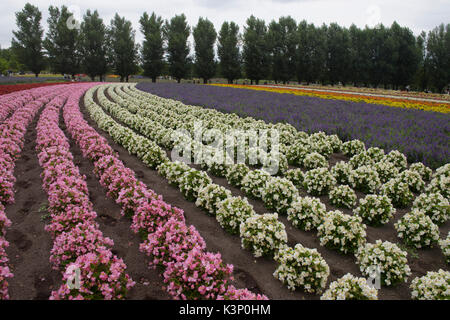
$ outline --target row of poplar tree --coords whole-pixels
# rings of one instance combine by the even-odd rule
[[[96,11],[87,10],[81,22],[75,22],[67,7],[49,7],[48,30],[44,38],[41,23],[42,14],[37,7],[27,3],[22,11],[16,13],[17,30],[13,32],[12,49],[23,64],[37,76],[48,65],[53,72],[74,75],[83,71],[93,79],[98,75],[101,80],[108,71],[112,71],[120,76],[122,82],[142,68],[144,75],[155,81],[167,69],[168,74],[179,81],[190,76],[192,65],[194,74],[205,82],[216,76],[224,77],[230,83],[243,77],[257,83],[263,79],[286,83],[293,80],[300,82],[330,84],[352,84],[358,86],[382,86],[398,89],[409,85],[420,90],[431,88],[441,92],[450,82],[450,24],[442,24],[428,33],[423,32],[417,37],[407,28],[399,26],[395,21],[389,28],[382,25],[361,29],[353,25],[349,28],[342,27],[335,23],[318,27],[305,21],[298,23],[290,16],[271,21],[267,26],[265,21],[251,16],[247,20],[242,33],[235,22],[223,22],[218,35],[211,21],[200,17],[196,26],[192,27],[194,54],[190,54],[189,37],[192,31],[183,13],[165,21],[154,13],[141,15],[139,22],[144,38],[143,44],[137,44],[131,22],[116,14],[107,27]]]

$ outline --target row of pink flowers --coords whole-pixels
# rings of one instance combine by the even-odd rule
[[[62,90],[62,88],[55,90],[50,90],[46,88],[35,89],[30,92],[15,93],[1,99],[0,104],[0,122],[4,121],[0,126],[0,299],[9,299],[7,279],[13,277],[8,266],[8,259],[6,253],[6,249],[9,245],[8,241],[5,239],[6,229],[11,225],[11,221],[7,218],[4,205],[14,203],[14,185],[16,180],[14,176],[14,170],[16,161],[19,157],[24,143],[24,136],[29,125],[41,107]],[[9,119],[5,120],[12,111],[15,111]],[[38,97],[38,99],[32,100]]]
[[[43,170],[42,177],[44,190],[48,193],[49,211],[52,220],[45,228],[53,236],[53,247],[51,251],[50,260],[53,268],[63,272],[63,283],[58,290],[52,292],[50,299],[123,299],[134,283],[125,271],[126,267],[123,261],[112,254],[111,249],[114,243],[111,239],[103,236],[95,219],[97,216],[90,201],[85,177],[80,174],[78,167],[74,164],[68,141],[58,124],[60,109],[65,104],[77,104],[80,97],[92,84],[73,86],[63,94],[59,95],[48,104],[42,113],[37,126],[37,149],[39,162]]]
[[[47,88],[36,88],[34,89],[19,91],[4,95],[0,96],[0,124],[11,114],[16,110],[21,107],[32,101],[49,94],[50,92],[55,91],[55,87],[52,91]]]
[[[141,251],[152,257],[151,267],[158,265],[164,269],[163,277],[168,292],[174,299],[268,299],[264,296],[254,294],[246,289],[237,289],[231,285],[233,266],[224,264],[219,253],[215,254],[206,251],[205,242],[194,226],[187,227],[183,211],[164,202],[162,198],[135,177],[135,173],[123,164],[104,138],[99,135],[83,118],[78,105],[66,104],[63,115],[66,126],[85,156],[94,162],[94,171],[103,187],[107,189],[107,195],[114,199],[122,208],[122,213],[132,219],[131,229],[145,240],[140,247]]]

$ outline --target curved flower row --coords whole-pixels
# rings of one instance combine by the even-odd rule
[[[6,110],[8,114],[12,110],[17,109],[12,116],[0,125],[0,299],[9,299],[8,290],[8,284],[7,279],[13,276],[7,265],[8,261],[6,254],[6,249],[9,245],[5,238],[6,228],[11,225],[11,221],[7,218],[4,205],[9,204],[14,202],[14,186],[15,180],[14,173],[15,163],[18,158],[23,147],[25,131],[41,107],[63,89],[59,88],[60,89],[53,92],[47,89],[39,89],[32,92],[26,92],[21,95],[11,95],[10,99],[19,98],[6,105],[11,106],[11,109],[0,109],[0,112]],[[38,100],[32,100],[36,97],[40,97]],[[0,118],[5,115],[1,113]]]
[[[204,241],[192,225],[189,229],[185,224],[183,211],[164,202],[162,198],[149,189],[141,182],[136,179],[133,171],[125,167],[107,143],[83,118],[77,105],[66,104],[63,115],[67,127],[72,136],[80,147],[84,156],[94,162],[94,170],[101,183],[108,191],[108,195],[121,205],[123,214],[132,218],[131,230],[140,234],[145,241],[141,245],[141,250],[153,257],[153,262],[157,263],[162,258],[167,259],[163,265],[165,270],[163,274],[164,280],[167,284],[167,291],[176,299],[265,299],[267,297],[253,294],[246,289],[237,289],[230,283],[233,266],[223,264],[220,254],[213,254],[205,251]],[[86,93],[85,102],[91,112],[95,115],[95,110],[88,106],[94,107],[92,96],[93,88]],[[115,123],[104,119],[103,128],[108,127],[110,132],[115,131]],[[168,240],[163,242],[164,250],[154,251],[158,245],[153,242],[164,238]],[[191,234],[195,236],[196,241],[192,242]],[[169,229],[171,225],[177,226],[173,229]],[[177,241],[170,241],[175,237]]]
[[[88,190],[85,177],[81,175],[77,167],[73,162],[73,157],[69,150],[70,146],[63,132],[59,127],[59,112],[64,103],[77,105],[80,97],[92,84],[78,86],[72,90],[59,95],[48,104],[42,113],[37,126],[37,148],[39,163],[43,170],[42,177],[44,190],[48,193],[49,211],[52,220],[45,229],[52,234],[53,242],[50,259],[54,269],[63,271],[63,283],[58,290],[52,292],[50,299],[124,299],[127,291],[135,284],[125,271],[126,267],[122,260],[113,255],[110,249],[113,245],[113,240],[103,237],[98,225],[94,220],[97,216],[89,199]]]
[[[450,103],[445,103],[426,101],[421,101],[398,98],[393,98],[381,97],[366,95],[357,95],[349,93],[329,92],[317,90],[303,90],[300,88],[287,89],[289,88],[276,88],[264,86],[234,85],[230,84],[212,84],[215,86],[229,87],[254,90],[258,90],[303,96],[318,97],[324,99],[333,99],[357,102],[361,102],[362,101],[367,103],[387,105],[393,107],[418,109],[443,113],[450,113]]]

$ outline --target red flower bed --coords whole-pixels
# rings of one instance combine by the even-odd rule
[[[0,85],[0,95],[2,95],[22,90],[26,90],[39,87],[55,85],[62,84],[68,84],[72,82],[53,82],[51,83],[38,83],[24,84],[4,85]]]

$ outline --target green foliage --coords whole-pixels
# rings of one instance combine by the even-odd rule
[[[66,6],[62,6],[61,9],[51,6],[49,7],[48,30],[43,45],[47,52],[48,57],[51,69],[55,72],[63,74],[69,74],[73,76],[80,71],[81,56],[80,53],[80,32],[78,28],[74,27],[69,28],[70,22],[73,17]]]
[[[255,18],[253,15],[247,19],[247,25],[244,29],[243,42],[243,58],[245,70],[248,79],[255,80],[257,85],[260,80],[266,78],[269,73],[269,61],[270,59],[267,41],[267,29],[264,20]]]
[[[228,83],[232,83],[234,79],[240,78],[241,74],[241,57],[239,49],[239,44],[240,38],[238,25],[233,22],[224,22],[219,33],[218,42],[218,51],[220,72],[228,81]]]
[[[43,30],[41,24],[42,14],[37,7],[27,3],[21,11],[16,13],[16,22],[18,29],[17,31],[13,31],[14,38],[12,40],[11,45],[13,52],[17,58],[17,60],[10,60],[12,65],[8,65],[8,68],[12,69],[16,69],[18,66],[17,62],[21,63],[28,69],[32,71],[37,77],[41,71],[45,66],[44,53],[43,55],[42,44]]]
[[[139,47],[135,43],[135,31],[133,30],[131,22],[116,14],[112,20],[108,32],[109,56],[114,72],[120,76],[120,80],[122,83],[125,79],[128,83],[129,76],[137,72],[138,71],[137,64]]]
[[[188,57],[189,53],[189,49],[187,41],[190,34],[190,28],[187,23],[185,14],[174,16],[170,21],[166,21],[165,25],[163,29],[164,35],[167,40],[167,50],[170,75],[175,78],[179,82],[188,74],[190,58]]]
[[[193,34],[195,45],[195,68],[196,72],[199,77],[203,78],[205,84],[207,80],[211,78],[215,75],[216,68],[216,64],[214,60],[214,45],[216,41],[217,34],[212,23],[208,19],[204,19],[200,16],[197,26],[193,28]]]
[[[89,9],[83,19],[81,26],[80,47],[83,70],[93,79],[97,76],[103,77],[106,73],[108,69],[108,62],[105,58],[107,54],[106,28],[96,9],[92,14]]]
[[[141,52],[141,55],[143,63],[144,75],[152,78],[152,82],[156,82],[156,78],[162,74],[164,66],[163,55],[164,57],[163,38],[163,20],[153,12],[150,17],[145,11],[143,15],[140,19],[141,31],[144,35],[144,40]]]

